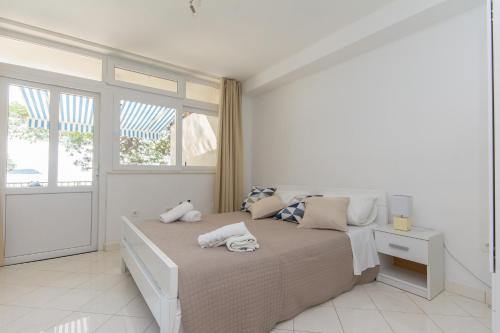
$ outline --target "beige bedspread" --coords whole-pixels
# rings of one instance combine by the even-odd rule
[[[354,277],[353,272],[352,253],[348,236],[342,232],[326,230],[297,229],[296,224],[268,219],[252,221],[248,213],[236,212],[204,216],[202,223],[180,223],[163,224],[155,220],[150,220],[137,223],[138,228],[179,266],[179,295],[182,313],[183,333],[267,333],[279,322],[289,319],[311,306],[322,303],[350,289],[357,283],[374,280],[377,269],[366,270],[361,277]],[[244,220],[249,230],[258,240],[261,247],[258,251],[241,253],[229,252],[225,247],[202,249],[197,243],[197,236],[226,224],[235,223]]]

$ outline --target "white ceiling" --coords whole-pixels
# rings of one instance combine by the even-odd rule
[[[5,18],[140,55],[204,72],[243,80],[307,46],[378,9],[393,0],[202,0],[198,15],[193,17],[188,7],[188,0],[46,0],[42,1],[24,0],[0,0],[0,16]]]

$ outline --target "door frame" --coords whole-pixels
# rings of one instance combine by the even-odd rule
[[[0,246],[1,264],[7,265],[86,252],[96,251],[99,246],[99,220],[100,212],[99,208],[100,188],[100,126],[101,94],[99,90],[95,91],[79,88],[74,85],[61,85],[44,83],[39,80],[20,79],[8,76],[0,76],[0,124],[4,124],[0,129],[0,180],[1,184],[0,191],[0,236],[3,240],[3,246]],[[51,94],[49,111],[52,123],[58,123],[60,97],[60,93],[67,93],[88,96],[94,98],[93,169],[92,186],[61,187],[57,187],[58,151],[58,126],[51,126],[49,137],[49,185],[44,188],[6,188],[6,174],[8,131],[9,84],[20,85],[49,90]],[[27,255],[5,258],[6,230],[6,204],[7,196],[12,195],[75,193],[91,193],[92,202],[91,223],[91,237],[89,246],[78,247],[60,250],[44,252]]]

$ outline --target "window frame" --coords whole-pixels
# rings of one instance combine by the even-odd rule
[[[9,77],[16,78],[18,72],[37,73],[44,73],[50,76],[58,76],[68,78],[71,83],[76,82],[88,82],[92,84],[99,84],[106,81],[106,68],[108,68],[108,57],[101,53],[51,40],[44,39],[34,36],[11,31],[0,31],[0,37],[8,38],[22,42],[29,43],[34,45],[53,49],[77,55],[100,60],[101,63],[100,80],[96,80],[64,73],[56,72],[43,69],[8,63],[0,62],[0,65],[5,68],[7,76],[10,69],[14,69],[13,74]]]
[[[219,104],[210,103],[196,100],[187,98],[185,93],[185,103],[190,106],[197,108],[204,109],[215,109],[217,112]],[[186,92],[186,84],[188,81],[194,83],[213,87],[219,89],[220,94],[221,92],[221,88],[222,86],[220,82],[221,81],[217,82],[205,80],[190,76],[187,76],[185,80],[186,81],[185,86],[185,90]]]
[[[189,112],[211,116],[219,118],[219,114],[218,110],[214,111],[213,109],[202,108],[190,106],[188,105],[184,105],[181,115],[181,127],[179,131],[181,135],[181,161],[180,159],[181,166],[181,170],[188,171],[197,171],[216,172],[216,166],[184,166],[182,162],[182,113],[185,112]],[[218,133],[216,133],[217,141],[217,147],[219,144],[219,140]],[[216,131],[219,131],[218,127]]]
[[[182,145],[179,128],[179,119],[182,114],[183,106],[180,100],[170,97],[128,90],[122,90],[124,91],[115,92],[113,100],[113,147],[112,151],[113,159],[113,170],[120,171],[143,171],[147,170],[154,171],[181,171],[179,160],[182,156],[179,149],[182,149]],[[121,133],[120,114],[121,110],[120,101],[122,100],[127,100],[147,104],[161,106],[172,107],[176,109],[176,113],[175,124],[176,128],[175,139],[175,165],[159,165],[121,164],[120,159],[120,141]]]
[[[146,93],[153,93],[173,97],[184,98],[185,94],[185,77],[174,72],[151,66],[144,64],[113,57],[109,57],[107,63],[106,78],[106,82],[111,85],[145,92]],[[141,85],[118,80],[115,79],[115,68],[119,68],[123,70],[130,71],[156,77],[158,78],[177,82],[177,91],[176,93],[165,90],[155,88]]]
[[[7,187],[7,178],[6,165],[2,165],[0,174],[3,184],[0,188],[4,187],[4,194],[30,194],[53,193],[62,193],[80,191],[96,191],[99,185],[100,149],[99,145],[100,135],[100,115],[101,97],[100,93],[93,92],[88,90],[37,82],[21,79],[0,77],[0,89],[7,92],[0,101],[5,107],[5,113],[0,111],[2,120],[5,119],[4,127],[0,131],[3,132],[2,143],[2,152],[8,153],[8,115],[9,96],[8,89],[9,85],[26,86],[31,88],[48,90],[50,94],[49,105],[50,124],[49,135],[48,166],[48,186],[44,187]],[[92,185],[74,186],[58,186],[59,135],[60,131],[57,125],[52,124],[59,124],[59,117],[60,95],[63,93],[88,96],[94,99],[94,120],[92,172]]]

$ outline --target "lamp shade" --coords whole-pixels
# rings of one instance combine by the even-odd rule
[[[406,195],[392,195],[390,201],[391,206],[390,207],[391,215],[394,216],[406,217],[406,218],[411,216],[412,210],[413,201],[412,196]]]

